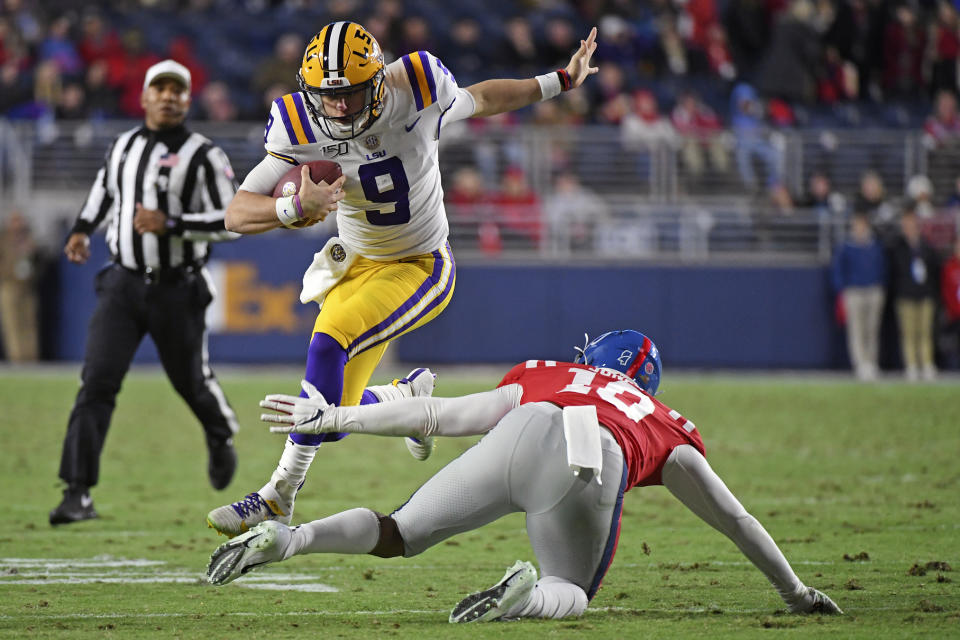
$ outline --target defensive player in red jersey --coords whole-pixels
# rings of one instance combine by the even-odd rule
[[[606,333],[582,348],[576,362],[530,361],[516,365],[493,391],[456,398],[414,398],[360,407],[330,407],[309,383],[303,383],[308,398],[270,395],[260,405],[279,412],[262,416],[276,433],[363,433],[406,437],[485,435],[479,442],[428,480],[403,506],[388,516],[360,507],[293,528],[268,520],[221,546],[213,553],[206,575],[212,584],[225,584],[256,567],[306,553],[367,553],[382,557],[413,556],[454,535],[480,527],[508,513],[525,511],[527,531],[542,574],[539,579],[531,562],[516,562],[497,585],[464,598],[450,613],[451,623],[529,617],[558,618],[581,615],[598,589],[617,547],[623,494],[635,486],[663,484],[689,509],[731,539],[770,581],[793,613],[840,614],[840,608],[824,594],[800,581],[767,531],[748,513],[706,462],[703,442],[693,423],[654,398],[660,378],[661,360],[651,339],[634,330]]]

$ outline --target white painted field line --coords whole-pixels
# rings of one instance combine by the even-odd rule
[[[337,588],[332,586],[320,583],[286,584],[271,582],[245,582],[236,584],[237,586],[250,589],[272,590],[290,592],[288,591],[311,592],[334,593],[340,592]]]
[[[62,584],[71,585],[94,584],[159,584],[172,583],[187,584],[200,582],[203,578],[197,577],[166,577],[132,578],[128,577],[114,578],[96,576],[87,578],[55,579],[31,579],[11,581],[5,581],[1,586],[53,585]]]
[[[54,620],[153,619],[195,617],[199,615],[214,617],[312,617],[316,618],[367,617],[413,614],[442,614],[446,620],[449,608],[440,609],[401,609],[383,610],[267,612],[262,610],[234,612],[195,612],[136,613],[124,614],[116,613],[94,614],[75,613],[65,614],[41,614],[34,612],[21,615],[12,615],[0,614],[0,620],[12,621],[23,620]],[[749,608],[717,607],[678,607],[674,608],[654,607],[602,607],[588,608],[584,615],[592,616],[610,613],[659,613],[694,614],[720,612],[724,614],[772,614],[779,609],[775,607]],[[849,614],[886,611],[908,611],[909,607],[858,607],[845,612]]]
[[[115,567],[142,567],[167,565],[162,561],[151,561],[142,559],[126,560],[98,561],[79,559],[0,558],[0,569],[11,566],[19,571],[14,574],[0,574],[0,582],[30,575],[68,575],[88,576],[93,574],[81,572],[85,568]],[[316,579],[317,574],[328,572],[355,571],[372,569],[378,571],[451,571],[451,566],[398,563],[375,566],[365,565],[336,565],[312,567],[310,572],[297,572],[281,574],[269,574],[272,581],[285,580],[305,580]],[[613,568],[665,569],[677,565],[678,569],[688,568],[695,563],[701,566],[754,566],[748,561],[731,561],[687,558],[645,563],[627,563],[615,562]],[[829,560],[792,560],[790,564],[801,566],[824,566],[858,564]],[[871,559],[863,563],[874,567],[897,566],[902,564],[903,560],[887,560]],[[95,575],[159,575],[148,573],[134,573],[117,571],[99,573]],[[36,573],[23,572],[22,568],[41,568],[49,571]],[[960,559],[954,557],[940,558],[951,564],[960,564]],[[178,569],[165,574],[191,574],[189,569]],[[245,576],[245,580],[262,580],[262,576]],[[472,567],[477,571],[483,571],[486,567]],[[55,573],[55,569],[64,570],[63,574]]]
[[[33,579],[6,581],[1,586],[52,585],[119,584],[207,584],[206,577],[202,575],[180,577],[172,576],[157,576],[142,578],[123,577],[113,578],[98,576],[85,578]],[[340,592],[337,588],[326,584],[306,581],[282,584],[274,582],[248,580],[237,585],[244,588],[257,589],[331,593]]]
[[[185,570],[159,571],[125,571],[121,570],[93,571],[56,571],[42,570],[38,571],[17,569],[15,573],[0,573],[0,582],[14,580],[18,578],[47,577],[79,577],[102,576],[107,577],[120,576],[137,577],[198,575],[196,571]]]
[[[123,567],[137,567],[158,566],[166,564],[166,562],[143,559],[129,559],[108,557],[79,558],[72,559],[66,558],[59,559],[55,558],[0,558],[0,565],[11,565],[15,567],[40,567],[53,569],[60,568],[74,568]]]
[[[22,579],[44,579],[50,583],[69,583],[70,579],[109,578],[119,577],[124,578],[181,578],[204,579],[205,573],[186,570],[177,570],[175,571],[147,572],[125,572],[121,571],[93,572],[20,572],[12,574],[0,574],[0,584],[17,582]],[[316,580],[317,575],[305,573],[299,574],[268,573],[270,574],[250,575],[244,576],[244,581],[253,582],[271,581],[275,582],[279,580],[298,582]]]

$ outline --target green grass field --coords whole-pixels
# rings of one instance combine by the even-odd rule
[[[226,492],[215,492],[207,485],[201,430],[161,373],[136,369],[126,380],[105,449],[100,485],[92,492],[101,519],[53,529],[46,516],[61,496],[56,477],[65,424],[77,386],[78,370],[0,371],[0,478],[6,497],[0,528],[0,637],[43,638],[434,637],[768,637],[960,637],[960,393],[957,384],[903,387],[888,382],[868,387],[838,380],[818,382],[781,377],[667,376],[661,399],[694,421],[702,432],[711,463],[745,505],[768,528],[804,581],[829,593],[847,613],[839,618],[788,616],[772,588],[728,540],[692,516],[661,487],[634,490],[627,495],[618,554],[586,616],[570,621],[529,621],[478,626],[447,624],[448,610],[466,593],[493,584],[516,558],[534,560],[519,514],[453,539],[411,560],[318,555],[295,558],[217,589],[206,585],[202,576],[209,554],[222,539],[204,526],[206,511],[259,488],[275,465],[283,440],[260,425],[257,401],[266,393],[296,390],[297,372],[221,373],[221,381],[241,419],[239,474]],[[442,440],[434,457],[423,464],[412,460],[399,440],[354,436],[320,450],[297,504],[295,521],[309,520],[359,505],[390,512],[433,472],[470,445],[470,441]],[[442,367],[436,395],[453,395],[490,386],[496,379],[444,374]]]

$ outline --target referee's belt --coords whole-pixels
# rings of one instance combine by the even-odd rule
[[[163,268],[143,267],[135,269],[127,267],[118,262],[114,262],[113,266],[130,275],[138,277],[148,284],[174,284],[182,282],[193,276],[199,272],[202,266],[197,265],[188,265]]]

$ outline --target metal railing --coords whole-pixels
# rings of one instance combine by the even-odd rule
[[[494,126],[469,122],[445,128],[440,153],[453,243],[469,256],[501,255],[560,260],[573,256],[603,260],[725,260],[781,262],[787,260],[825,261],[842,231],[844,217],[815,210],[771,208],[761,190],[771,170],[756,155],[746,157],[757,176],[758,191],[752,191],[744,175],[740,148],[731,132],[698,145],[699,164],[680,138],[646,145],[623,139],[617,127],[548,128],[525,126]],[[0,208],[28,208],[37,230],[59,229],[76,215],[109,143],[117,133],[138,123],[110,121],[15,124],[0,122]],[[922,146],[920,132],[897,130],[800,130],[774,132],[763,139],[772,148],[782,183],[795,193],[802,193],[806,177],[815,169],[829,173],[836,189],[852,200],[864,170],[879,171],[891,195],[900,196],[911,176],[928,171],[938,193],[952,192],[960,167],[960,147],[932,150]],[[190,125],[222,146],[231,159],[238,176],[244,176],[263,156],[261,123],[216,124],[199,121]],[[515,201],[503,197],[503,177],[507,170],[530,187],[526,198]],[[454,198],[466,173],[480,186],[470,203]],[[562,189],[556,175],[566,176]]]

